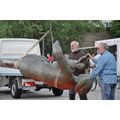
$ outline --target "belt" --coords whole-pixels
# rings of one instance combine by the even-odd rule
[[[104,74],[107,75],[117,75],[117,73],[113,73],[115,74]]]

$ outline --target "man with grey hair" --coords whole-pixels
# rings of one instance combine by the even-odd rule
[[[77,60],[83,56],[86,55],[80,51],[80,49],[79,42],[78,42],[75,40],[74,40],[70,43],[71,53],[69,55],[69,59],[73,60]],[[73,72],[73,73],[75,76],[79,76],[81,74],[85,74],[85,70],[89,65],[89,61],[82,61],[81,63],[85,64],[84,65],[84,67],[80,68],[79,67],[77,68],[78,67],[72,68]],[[69,90],[69,100],[75,100],[76,93],[74,89],[70,89],[72,90]],[[79,94],[79,96],[80,100],[87,100],[87,94]]]
[[[114,100],[115,98],[115,90],[117,82],[117,69],[115,57],[109,52],[108,51],[108,45],[105,43],[99,43],[97,47],[97,50],[100,55],[101,55],[97,63],[95,68],[94,69],[91,74],[91,78],[94,79],[95,79],[98,75],[101,81],[101,95],[103,100]]]

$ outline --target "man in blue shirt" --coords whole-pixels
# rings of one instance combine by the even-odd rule
[[[92,79],[95,79],[98,75],[102,83],[101,84],[101,91],[102,99],[105,100],[114,100],[115,98],[115,90],[117,82],[117,69],[115,57],[109,52],[107,51],[108,47],[109,46],[105,43],[99,43],[97,49],[99,54],[101,55],[96,65],[96,66],[91,74]]]

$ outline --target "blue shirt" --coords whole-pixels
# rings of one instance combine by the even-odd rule
[[[102,55],[100,57],[96,65],[96,66],[91,75],[92,78],[96,78],[98,75],[99,77],[102,82],[102,83],[111,84],[117,84],[117,67],[115,58],[110,52],[106,51],[104,51]]]

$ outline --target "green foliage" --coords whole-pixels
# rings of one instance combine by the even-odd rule
[[[70,50],[69,45],[71,41],[75,39],[81,43],[84,41],[84,34],[87,32],[95,32],[104,30],[104,28],[101,22],[102,21],[97,21],[81,20],[62,20],[58,21],[49,21],[51,22],[50,24],[52,25],[54,40],[59,40],[62,46],[64,54],[65,53],[68,52],[66,53],[70,52]]]
[[[84,34],[87,32],[96,32],[104,30],[104,28],[101,22],[102,21],[95,20],[97,21],[89,20],[12,20],[8,20],[6,21],[0,21],[0,38],[30,38],[39,39],[43,34],[43,33],[47,31],[49,27],[52,27],[52,31],[54,39],[54,41],[59,40],[60,43],[62,47],[64,53],[68,53],[70,50],[69,45],[71,41],[75,39],[81,43],[84,41]],[[49,34],[45,39],[45,53],[50,53],[51,55],[52,47],[51,38]]]
[[[114,20],[116,21],[112,21],[110,25],[110,31],[113,37],[120,37],[120,20]]]

